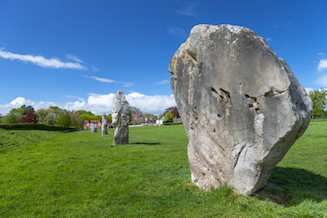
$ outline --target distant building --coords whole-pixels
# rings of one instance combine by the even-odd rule
[[[134,125],[132,124],[139,124],[139,122],[143,123],[145,125],[155,125],[156,123],[157,118],[154,116],[145,116],[145,118],[142,114],[142,112],[141,112],[137,114],[133,114],[132,117],[132,119],[130,123],[130,124]]]
[[[158,126],[162,126],[163,124],[163,120],[159,119],[156,120],[156,125]]]
[[[98,120],[94,120],[88,121],[89,120],[84,120],[83,130],[84,129],[90,129],[90,124],[92,123],[94,123],[98,126],[96,127],[101,129],[102,127],[102,121]],[[107,128],[113,128],[113,127],[112,123],[107,123]]]

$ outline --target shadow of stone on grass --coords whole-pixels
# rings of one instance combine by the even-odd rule
[[[130,144],[137,144],[150,145],[160,145],[161,143],[156,142],[152,143],[140,142],[137,142],[133,143]]]
[[[286,206],[291,206],[299,204],[306,200],[311,200],[316,202],[320,202],[327,199],[327,178],[304,169],[281,167],[275,167],[275,168],[265,187],[254,194],[256,196],[260,199],[269,199],[279,204]]]

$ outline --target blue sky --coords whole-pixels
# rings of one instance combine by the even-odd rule
[[[89,110],[96,114],[111,113],[113,94],[120,90],[124,91],[130,104],[139,108],[144,112],[159,114],[166,108],[175,104],[169,82],[170,76],[168,65],[171,57],[181,44],[185,42],[192,27],[199,24],[227,24],[243,26],[251,29],[264,38],[276,53],[287,62],[302,85],[309,90],[327,87],[327,17],[326,13],[327,1],[277,0],[233,0],[229,1],[211,0],[194,1],[174,0],[129,0],[115,1],[39,0],[0,0],[0,113],[4,115],[12,108],[19,107],[23,104],[32,105],[35,109],[44,108],[54,105],[70,110]]]

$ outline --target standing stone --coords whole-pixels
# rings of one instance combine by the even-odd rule
[[[112,120],[115,130],[114,136],[113,145],[120,144],[128,144],[129,136],[129,132],[128,125],[131,111],[130,110],[130,106],[126,99],[124,94],[123,91],[119,90],[116,95],[114,95],[113,99],[113,103]]]
[[[264,187],[275,166],[283,157],[292,145],[304,132],[309,124],[312,107],[311,99],[296,78],[285,61],[277,56],[264,39],[249,29],[237,26],[225,25],[214,26],[210,25],[198,25],[193,28],[187,41],[180,46],[171,59],[169,67],[171,74],[171,85],[182,121],[186,130],[189,140],[188,149],[188,156],[191,173],[192,182],[201,188],[206,190],[224,185],[232,186],[234,191],[243,194],[250,194]]]
[[[91,123],[90,126],[91,133],[95,134],[93,133],[97,132],[97,125],[95,123]]]
[[[102,131],[102,136],[106,136],[104,135],[108,134],[107,127],[107,123],[108,123],[106,114],[104,113],[102,116],[102,127],[101,125],[102,129],[101,127]]]

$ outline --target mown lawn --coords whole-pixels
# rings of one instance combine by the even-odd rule
[[[233,193],[230,188],[225,187],[207,192],[201,190],[191,184],[190,174],[186,152],[188,140],[183,125],[155,127],[140,127],[130,128],[130,144],[123,146],[112,146],[113,130],[109,130],[109,136],[101,137],[100,131],[94,135],[88,131],[81,131],[70,133],[64,133],[44,139],[40,142],[4,151],[0,155],[0,217],[327,217],[327,122],[311,122],[307,131],[292,147],[283,160],[277,165],[269,181],[276,186],[267,186],[259,192],[252,196],[242,196]]]

